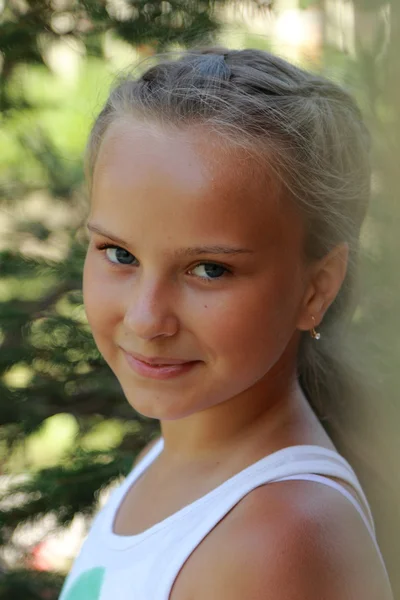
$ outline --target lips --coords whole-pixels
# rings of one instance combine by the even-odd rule
[[[201,361],[187,361],[182,359],[178,359],[155,357],[147,357],[127,352],[121,348],[127,363],[134,373],[142,377],[158,380],[165,380],[183,376],[195,369],[197,365],[201,364]],[[154,363],[145,362],[150,360]],[[168,363],[164,362],[168,359]],[[162,363],[159,361],[165,361]]]
[[[123,350],[128,354],[137,360],[154,367],[161,366],[182,365],[193,361],[189,360],[165,357],[149,357],[145,356],[135,353]]]

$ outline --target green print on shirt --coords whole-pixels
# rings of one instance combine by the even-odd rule
[[[69,590],[64,600],[99,600],[103,581],[105,573],[105,569],[102,567],[97,567],[84,572],[80,575]]]

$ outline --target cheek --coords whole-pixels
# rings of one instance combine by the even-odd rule
[[[229,294],[224,301],[215,306],[210,305],[208,309],[210,315],[204,321],[202,329],[203,335],[207,337],[214,349],[216,356],[224,357],[231,365],[242,364],[244,358],[253,364],[260,361],[264,364],[274,362],[282,353],[292,337],[296,327],[297,313],[301,295],[301,287],[295,273],[292,277],[285,276],[278,272],[271,277],[267,275],[261,280],[245,287],[239,292]]]
[[[212,335],[220,355],[228,357],[232,360],[243,360],[243,356],[248,356],[254,353],[265,352],[276,338],[277,320],[274,307],[268,305],[267,299],[261,297],[247,297],[235,302],[227,303],[222,311],[217,312],[210,335]]]
[[[111,281],[105,280],[104,275],[104,271],[98,263],[99,259],[89,252],[85,261],[83,276],[83,296],[86,315],[94,337],[97,343],[103,337],[110,334],[110,330],[119,317],[120,309],[118,301],[119,295],[115,292]]]

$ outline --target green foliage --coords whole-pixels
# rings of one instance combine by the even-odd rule
[[[151,41],[159,51],[166,49],[171,43],[185,45],[192,45],[198,42],[206,42],[210,40],[210,34],[218,29],[218,24],[211,15],[210,10],[215,3],[206,0],[194,1],[193,0],[176,2],[149,2],[145,0],[141,0],[130,4],[129,15],[128,20],[114,22],[114,29],[118,37],[130,43],[134,39],[137,44],[145,44]]]
[[[4,573],[0,576],[0,598],[11,599],[38,600],[57,600],[64,576],[54,573],[49,573],[41,571],[37,572],[26,569],[16,569],[16,570]]]
[[[304,10],[315,7],[320,8],[321,8],[322,3],[321,0],[300,0],[299,5],[299,7],[303,10]]]
[[[8,492],[8,499],[12,501],[13,497],[19,495],[24,497],[24,502],[18,505],[2,511],[0,518],[1,544],[7,543],[18,525],[23,522],[33,522],[49,514],[56,516],[58,526],[65,526],[71,523],[76,514],[81,514],[92,517],[94,512],[97,508],[98,493],[119,477],[127,474],[132,464],[132,454],[124,453],[117,449],[108,451],[86,451],[80,448],[75,448],[65,459],[63,464],[41,470],[21,483],[12,485]]]

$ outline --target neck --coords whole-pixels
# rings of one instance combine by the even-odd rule
[[[286,446],[307,443],[322,443],[325,435],[323,429],[308,403],[293,372],[291,377],[282,372],[278,375],[270,376],[268,381],[260,380],[256,385],[236,396],[211,407],[178,420],[161,422],[161,430],[164,441],[164,460],[184,464],[189,462],[201,464],[206,462],[218,460],[235,452],[259,452],[267,454]]]

